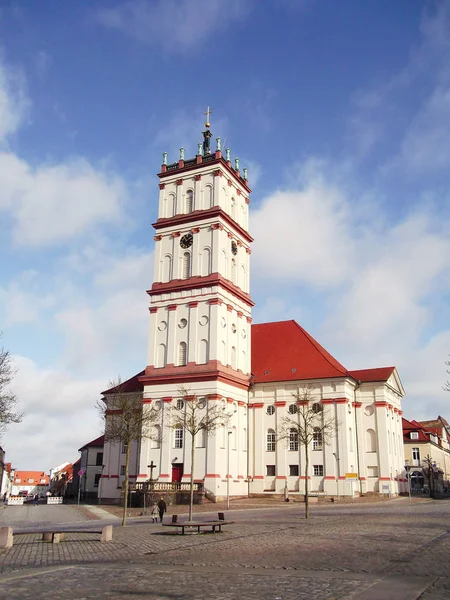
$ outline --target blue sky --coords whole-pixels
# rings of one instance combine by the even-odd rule
[[[407,391],[403,409],[407,418],[449,417],[445,361],[450,351],[449,300],[450,232],[450,3],[444,2],[374,0],[337,2],[298,0],[215,0],[131,0],[119,2],[3,2],[0,6],[0,327],[19,370],[13,386],[27,415],[22,424],[11,427],[2,443],[16,468],[47,469],[77,458],[77,448],[98,435],[101,424],[92,406],[111,378],[131,376],[145,366],[148,317],[146,292],[153,279],[153,223],[156,215],[157,177],[163,150],[175,161],[182,145],[192,157],[200,140],[206,104],[213,108],[212,130],[248,168],[252,193],[251,232],[255,239],[252,257],[252,290],[255,322],[295,318],[349,369],[396,365]]]

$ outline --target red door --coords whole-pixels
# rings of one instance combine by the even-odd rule
[[[172,464],[172,482],[181,482],[183,475],[183,464]]]

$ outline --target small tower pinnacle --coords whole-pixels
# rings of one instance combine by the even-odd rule
[[[210,140],[212,136],[212,134],[210,130],[209,131],[210,123],[210,115],[212,112],[209,106],[208,106],[205,113],[204,113],[206,116],[206,120],[205,125],[206,129],[203,133],[204,140],[203,143],[203,156],[205,156],[209,155],[211,151],[210,148]]]
[[[208,128],[210,127],[210,114],[214,111],[211,111],[209,106],[208,106],[205,113],[204,113],[206,117],[205,127]]]

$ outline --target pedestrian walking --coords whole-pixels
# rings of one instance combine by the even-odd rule
[[[3,501],[4,503],[7,502],[7,493],[6,491],[3,495]]]
[[[162,496],[157,504],[159,513],[160,521],[162,524],[164,514],[167,510],[167,507],[165,502]]]
[[[158,503],[155,501],[152,508],[151,515],[152,519],[152,523],[158,523],[159,511]]]
[[[35,494],[34,498],[33,502],[34,500],[34,505],[38,505],[39,503],[39,494]]]

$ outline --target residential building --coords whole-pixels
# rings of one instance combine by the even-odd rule
[[[279,439],[280,427],[286,416],[296,415],[306,389],[324,420],[334,420],[336,426],[328,444],[318,436],[311,443],[309,480],[311,489],[329,494],[384,493],[396,494],[404,489],[402,474],[404,467],[401,409],[404,390],[395,366],[349,371],[293,320],[252,325],[252,300],[250,294],[250,262],[252,237],[249,232],[250,191],[246,168],[241,173],[238,158],[232,163],[229,149],[222,155],[220,137],[215,152],[210,149],[211,134],[208,122],[194,159],[185,160],[182,148],[178,162],[168,165],[165,153],[160,173],[158,218],[156,222],[154,280],[150,291],[150,317],[147,367],[125,383],[129,392],[142,392],[144,410],[156,410],[159,416],[152,440],[145,439],[131,448],[130,481],[142,482],[150,478],[150,465],[156,465],[154,476],[161,482],[188,482],[191,476],[190,439],[183,429],[168,429],[169,407],[174,402],[182,406],[180,386],[188,390],[189,396],[204,399],[204,410],[217,402],[230,416],[229,424],[211,436],[197,435],[194,480],[202,482],[212,498],[288,491],[301,495],[305,489],[305,452],[294,435],[287,442]],[[118,498],[124,477],[124,449],[117,444],[106,442],[102,482],[103,498]],[[111,390],[104,392],[106,403]]]
[[[443,417],[439,416],[436,420],[420,421],[402,419],[405,462],[409,469],[411,480],[411,488],[413,492],[423,490],[425,485],[430,491],[434,491],[439,494],[450,490],[450,440],[449,425]],[[430,465],[433,470],[434,482],[430,485],[429,477]]]
[[[51,470],[50,481],[50,489],[53,495],[60,496],[66,496],[68,487],[72,481],[73,473],[73,468],[72,464],[66,462]]]
[[[15,470],[11,494],[14,495],[33,495],[38,494],[44,496],[49,489],[49,475],[42,471],[31,471]]]
[[[79,470],[81,498],[84,500],[92,500],[97,499],[103,467],[103,458],[104,436],[104,434],[86,444],[78,450],[81,454],[80,459],[80,466]]]

